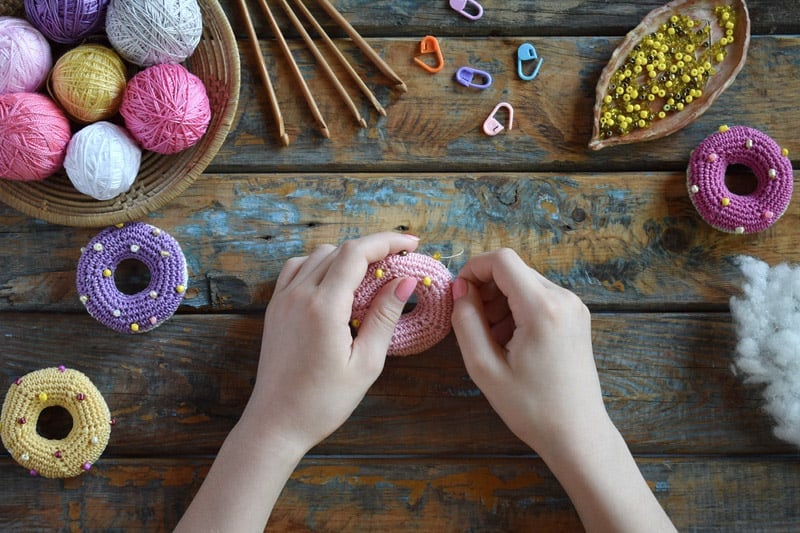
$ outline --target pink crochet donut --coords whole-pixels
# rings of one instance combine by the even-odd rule
[[[363,281],[355,293],[350,324],[357,329],[363,320],[372,301],[376,294],[385,284],[394,279],[408,277],[417,278],[418,282],[415,291],[417,302],[415,307],[411,312],[402,315],[395,329],[388,352],[389,355],[408,355],[420,353],[434,346],[449,334],[451,327],[451,318],[453,303],[451,288],[452,275],[441,262],[426,255],[402,252],[388,257],[370,265]]]
[[[703,219],[716,229],[732,233],[755,233],[763,230],[775,223],[788,207],[793,189],[793,171],[788,155],[772,138],[758,130],[743,126],[726,127],[722,126],[719,131],[707,137],[692,153],[687,171],[687,186],[692,202]],[[742,195],[732,193],[725,184],[726,167],[733,164],[746,165],[754,173],[758,183],[752,194]]]

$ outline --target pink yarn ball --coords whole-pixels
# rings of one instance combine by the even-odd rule
[[[109,0],[25,0],[25,8],[27,17],[42,33],[55,42],[66,44],[74,44],[91,35],[104,29],[106,13]]]
[[[173,154],[193,146],[205,133],[211,120],[211,112],[208,97],[202,81],[180,65],[162,64],[150,67],[135,75],[128,83],[120,109],[127,128],[143,148],[161,154]]]
[[[44,179],[61,169],[71,135],[70,125],[68,119],[58,106],[46,96],[35,93],[13,93],[0,96],[0,177],[18,181],[31,181]]]
[[[53,64],[51,49],[45,37],[37,29],[24,19],[4,16],[0,18],[0,94],[20,92],[34,92],[41,86]]]

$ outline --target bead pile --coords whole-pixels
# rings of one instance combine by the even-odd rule
[[[355,293],[350,325],[356,330],[360,327],[377,292],[389,281],[399,278],[416,278],[418,281],[415,293],[417,300],[416,305],[412,311],[402,315],[394,331],[387,355],[410,355],[420,353],[432,347],[447,336],[451,329],[451,318],[453,303],[451,289],[452,276],[448,269],[438,260],[422,254],[401,252],[370,265],[364,279]]]
[[[51,478],[62,478],[73,477],[91,469],[106,448],[114,422],[104,398],[92,382],[81,372],[61,366],[35,371],[15,380],[7,394],[0,413],[0,434],[3,444],[15,460],[29,471],[30,475]],[[72,428],[64,438],[45,438],[37,431],[37,423],[42,412],[51,407],[60,407],[68,413],[72,420]]]
[[[682,111],[696,99],[701,97],[710,77],[716,73],[715,65],[724,62],[729,47],[734,41],[736,18],[734,9],[729,4],[715,7],[716,23],[723,35],[713,42],[711,22],[676,14],[637,44],[610,79],[608,92],[604,97],[599,116],[600,136],[606,138],[616,135],[623,136],[639,129],[649,128],[653,122]]]
[[[52,98],[60,109],[51,113],[59,119],[65,113],[73,121],[68,128],[69,137],[86,125],[102,121],[123,122],[140,149],[162,154],[173,154],[193,146],[204,136],[211,121],[211,111],[206,90],[201,80],[176,63],[188,59],[202,38],[202,13],[197,0],[26,0],[27,20],[11,17],[0,17],[0,61],[0,96],[0,124],[15,120],[27,125],[25,130],[0,128],[0,178],[23,181],[43,180],[64,168],[77,190],[98,200],[106,201],[128,191],[134,181],[118,179],[120,174],[138,176],[141,155],[114,160],[108,148],[120,144],[119,134],[108,142],[86,143],[72,151],[70,168],[62,167],[68,145],[48,141],[52,127],[26,115],[28,107],[20,106],[20,94],[38,94],[43,98]],[[120,108],[129,89],[128,71],[140,67],[148,67],[138,74],[149,84],[132,89],[127,113],[121,115]],[[82,44],[66,50],[53,66],[50,42],[73,44],[90,37],[94,44]],[[132,166],[121,170],[110,167],[116,160]],[[42,81],[49,76],[46,96],[42,91]],[[93,135],[112,131],[101,127]],[[37,160],[46,160],[46,165],[34,165]],[[121,57],[131,58],[132,64],[126,64]],[[104,191],[96,196],[92,191]]]
[[[793,169],[786,149],[782,149],[773,139],[759,130],[742,126],[721,126],[718,131],[705,139],[692,153],[687,171],[687,187],[692,201],[702,218],[712,226],[722,231],[740,234],[748,234],[762,231],[774,224],[788,208],[793,190]],[[751,169],[757,180],[757,185],[752,194],[742,195],[731,192],[725,182],[727,168],[734,164],[741,164]]]
[[[77,290],[81,301],[91,316],[115,331],[128,334],[143,333],[156,328],[177,310],[186,292],[188,277],[185,258],[177,241],[164,231],[148,224],[136,222],[109,227],[98,234],[82,249],[77,271]],[[150,272],[150,284],[143,290],[131,295],[120,292],[115,281],[115,271],[121,263],[129,258],[143,263]]]

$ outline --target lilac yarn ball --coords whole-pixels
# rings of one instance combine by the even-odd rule
[[[53,41],[65,44],[75,44],[91,34],[104,30],[106,12],[109,0],[25,0],[25,9],[28,19],[47,37]]]
[[[24,19],[4,16],[0,18],[0,94],[5,94],[21,92],[34,92],[41,86],[53,64],[50,46],[46,39],[37,29]]]

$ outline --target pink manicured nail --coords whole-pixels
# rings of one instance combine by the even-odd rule
[[[457,300],[465,295],[467,291],[467,284],[465,280],[461,278],[456,278],[452,285],[452,295],[454,300]]]
[[[415,241],[419,241],[420,239],[420,237],[410,234],[402,234],[403,236],[411,239]]]
[[[416,279],[410,278],[406,278],[400,282],[396,288],[394,293],[396,298],[402,302],[406,302],[410,297],[416,289],[417,283]]]

